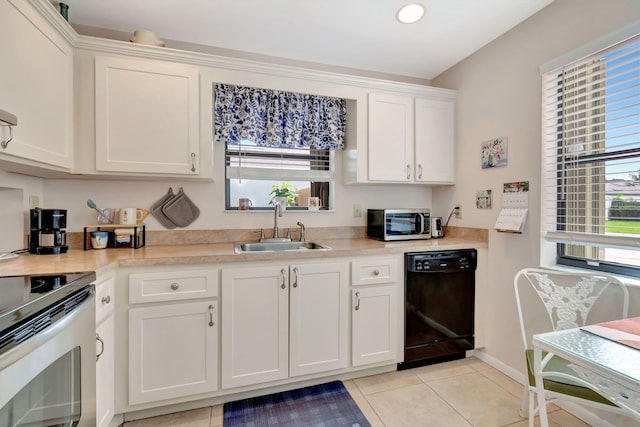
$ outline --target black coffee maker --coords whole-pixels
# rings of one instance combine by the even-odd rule
[[[67,211],[59,209],[46,209],[36,208],[30,210],[30,239],[29,252],[35,254],[55,254],[66,253],[68,249],[66,242],[66,229]]]

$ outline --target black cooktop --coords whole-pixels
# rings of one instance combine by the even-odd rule
[[[95,281],[95,272],[76,272],[56,275],[33,275],[0,277],[0,332],[5,330],[64,299]]]

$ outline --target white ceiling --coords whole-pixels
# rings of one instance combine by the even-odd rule
[[[549,4],[554,0],[181,0],[65,0],[69,7],[69,21],[73,24],[130,33],[137,29],[153,30],[170,48],[172,40],[277,57],[421,79],[430,80]],[[416,24],[401,24],[394,18],[400,6],[414,1],[426,6],[426,16]]]

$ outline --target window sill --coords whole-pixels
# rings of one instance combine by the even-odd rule
[[[597,274],[599,272],[596,270],[579,268],[577,267],[573,267],[557,264],[546,266],[540,266],[547,269],[553,270],[569,272],[574,273]],[[607,272],[600,272],[602,273],[616,278],[626,285],[632,287],[640,287],[640,279],[633,277],[614,274]]]

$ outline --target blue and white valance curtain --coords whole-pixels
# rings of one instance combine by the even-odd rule
[[[334,150],[343,148],[346,123],[346,103],[344,99],[223,84],[216,84],[214,104],[214,131],[216,140],[232,145],[239,145],[242,140],[248,140],[261,147],[310,148]]]

